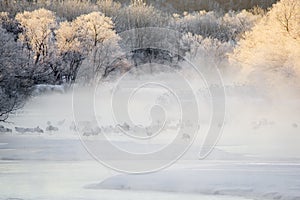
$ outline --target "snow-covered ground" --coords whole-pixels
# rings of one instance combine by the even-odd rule
[[[99,189],[114,189],[137,190],[163,191],[174,192],[197,193],[217,195],[229,195],[245,197],[256,199],[300,199],[300,168],[299,163],[256,163],[240,162],[236,161],[232,162],[199,162],[188,162],[181,165],[180,167],[174,166],[175,169],[170,169],[153,174],[139,175],[119,175],[108,179],[98,184],[89,186],[90,188]]]
[[[84,200],[103,199],[111,200],[122,199],[129,199],[133,200],[144,199],[188,199],[219,200],[241,200],[246,199],[239,197],[202,194],[195,191],[191,192],[171,191],[167,191],[170,186],[164,184],[164,182],[157,182],[157,186],[165,186],[166,191],[154,190],[149,191],[143,190],[123,190],[127,188],[103,188],[91,189],[91,184],[96,185],[100,180],[104,181],[109,178],[119,174],[105,167],[91,158],[83,148],[78,139],[66,139],[37,136],[13,136],[1,135],[0,154],[1,159],[0,164],[0,199],[10,200],[15,199],[80,199]],[[118,184],[124,184],[123,179],[118,182]],[[185,166],[194,166],[189,164]],[[194,164],[198,164],[197,160]],[[183,167],[179,164],[178,167]]]
[[[263,162],[261,158],[247,157],[217,149],[205,160],[199,160],[187,157],[166,169],[155,173],[137,175],[121,174],[105,167],[91,158],[82,146],[78,138],[70,138],[64,139],[53,136],[21,136],[1,135],[0,154],[0,199],[18,198],[23,199],[136,199],[154,199],[190,199],[241,200],[246,198],[253,199],[300,199],[300,162],[296,160],[274,161]]]

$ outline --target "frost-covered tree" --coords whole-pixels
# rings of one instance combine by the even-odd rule
[[[271,12],[269,12],[269,18],[274,19],[275,19],[284,30],[289,34],[296,39],[300,37],[300,1],[298,0],[281,0],[281,1],[273,6]]]
[[[9,32],[14,34],[15,35],[15,39],[17,39],[19,33],[21,33],[21,29],[18,25],[17,21],[13,18],[10,17],[8,12],[0,12],[0,23],[2,27],[3,28],[7,30]]]
[[[6,4],[4,1],[0,1],[0,12],[2,11],[9,12],[11,16],[15,16],[18,12],[19,13],[26,11],[31,11],[42,8],[53,11],[59,19],[60,18],[70,20],[72,20],[79,16],[83,14],[89,13],[93,11],[97,11],[98,10],[98,6],[93,2],[89,1],[65,0],[39,0],[35,1],[35,0],[31,1],[19,0],[8,0]]]
[[[118,55],[119,48],[118,47],[118,42],[119,38],[114,29],[114,24],[110,18],[105,16],[99,12],[92,12],[92,13],[85,15],[80,16],[73,21],[73,22],[78,34],[79,40],[87,55],[87,59],[85,61],[85,65],[88,65],[88,70],[91,77],[89,78],[96,79],[100,78],[103,74],[102,71],[106,69],[109,65],[113,58]]]
[[[48,10],[44,9],[39,9],[31,12],[26,11],[22,13],[18,13],[16,16],[16,20],[18,21],[20,25],[23,30],[21,34],[20,32],[19,38],[26,46],[30,53],[32,53],[34,57],[34,63],[37,64],[47,57],[50,54],[51,48],[52,29],[56,26],[56,21],[54,13]]]
[[[227,54],[231,52],[232,52],[234,46],[232,43],[228,42],[222,42],[219,40],[215,38],[206,38],[200,35],[196,35],[191,33],[186,33],[188,34],[184,34],[181,40],[181,48],[186,54],[189,59],[194,60],[200,58],[208,60],[216,64],[220,64],[223,61],[227,60]]]
[[[111,19],[111,18],[104,16],[102,13],[98,12],[93,12],[88,14],[79,16],[72,22],[74,25],[80,41],[86,48],[87,51],[91,50],[99,44],[100,44],[106,40],[109,39],[116,37],[116,34],[114,30],[113,31],[114,25]]]
[[[168,22],[168,16],[162,13],[162,12],[150,5],[148,5],[142,0],[133,0],[130,5],[120,10],[120,14],[116,20],[116,31],[119,33],[127,30],[140,28],[149,27],[161,27],[165,26]]]
[[[222,17],[218,16],[214,11],[208,12],[204,11],[200,11],[195,13],[189,13],[185,12],[184,11],[183,16],[177,15],[178,14],[173,15],[174,18],[171,25],[173,28],[181,32],[186,33],[190,32],[191,33],[204,36],[205,37],[212,36],[220,31],[219,29],[219,25],[221,18]]]
[[[263,11],[259,10],[261,8],[253,8],[255,9],[251,12],[244,10],[237,12],[230,11],[225,14],[222,18],[220,26],[221,25],[225,30],[225,34],[227,34],[228,40],[237,41],[240,39],[245,32],[251,30],[255,24],[261,20]]]
[[[115,22],[119,16],[121,8],[121,3],[117,2],[113,0],[98,0],[97,3],[97,4],[99,11],[103,13],[104,15],[109,17]]]
[[[181,16],[177,14],[173,15],[173,19],[171,22],[171,26],[175,29],[184,33],[188,33],[189,32],[194,34],[201,35],[204,37],[209,37],[216,38],[222,41],[228,41],[232,40],[235,41],[239,35],[252,28],[254,24],[260,17],[260,15],[255,15],[247,11],[243,10],[238,12],[231,11],[223,15],[215,11],[201,11],[193,13],[188,13],[186,12]]]
[[[120,14],[116,20],[116,29],[117,33],[121,33],[122,40],[125,44],[125,46],[129,46],[133,48],[128,48],[132,52],[127,52],[129,57],[133,60],[134,65],[137,66],[143,63],[150,63],[159,60],[158,57],[161,57],[160,62],[164,56],[165,57],[170,58],[169,53],[158,49],[150,48],[155,43],[160,42],[165,44],[167,40],[171,40],[171,38],[164,37],[156,31],[153,31],[149,28],[156,27],[166,28],[168,25],[170,17],[167,13],[164,13],[151,5],[147,5],[144,0],[132,0],[129,6],[127,6],[120,10]],[[174,38],[173,42],[178,42],[177,38]]]
[[[81,51],[81,43],[80,43],[78,34],[76,28],[73,23],[65,21],[66,22],[61,22],[58,29],[55,31],[57,44],[58,50],[59,52],[64,53],[70,51]]]
[[[99,9],[97,5],[88,1],[84,1],[64,0],[63,1],[57,0],[59,1],[51,0],[47,0],[52,2],[48,3],[50,2],[43,3],[45,4],[40,3],[41,5],[40,6],[52,11],[56,13],[57,17],[71,21],[75,19],[77,17],[81,15],[93,12],[98,10]]]
[[[31,70],[27,68],[27,60],[22,51],[20,46],[14,39],[14,35],[8,32],[4,29],[0,27],[0,83],[0,121],[5,121],[8,117],[10,113],[20,108],[30,93],[33,83],[33,81],[29,75]]]
[[[300,37],[299,33],[300,27],[300,4],[299,0],[282,0],[275,4],[259,23],[257,23],[253,29],[245,34],[244,39],[240,41],[238,46],[230,57],[232,62],[241,65],[246,74],[250,75],[253,78],[265,75],[269,78],[271,82],[275,79],[275,74],[280,75],[276,77],[285,77],[291,79],[291,77],[299,77],[300,73]]]
[[[113,72],[117,73],[123,71],[127,66],[127,61],[123,54],[121,49],[118,44],[118,40],[107,39],[96,47],[87,57],[83,62],[80,71],[79,75],[79,79],[83,80],[85,82],[89,83],[93,83],[101,81],[105,79],[110,76]]]
[[[57,51],[58,57],[60,58],[61,64],[60,66],[56,66],[56,69],[52,70],[54,71],[54,76],[55,76],[63,81],[64,78],[65,82],[71,83],[75,81],[76,80],[78,71],[81,64],[84,58],[82,47],[79,38],[76,28],[73,23],[69,22],[61,22],[59,27],[55,33],[56,33],[56,37]]]
[[[118,54],[120,50],[118,43],[119,38],[114,30],[114,25],[111,18],[105,16],[99,12],[93,12],[88,14],[79,16],[73,22],[62,22],[59,28],[56,32],[57,45],[59,54],[62,59],[63,65],[65,68],[65,76],[68,82],[74,82],[77,77],[80,67],[84,67],[79,71],[81,72],[80,76],[86,76],[85,79],[91,81],[102,77],[107,68],[111,67],[111,63]]]

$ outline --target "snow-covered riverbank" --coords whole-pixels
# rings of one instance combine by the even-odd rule
[[[134,175],[120,174],[103,166],[91,158],[81,145],[79,139],[67,139],[36,136],[17,136],[1,135],[0,155],[2,160],[0,164],[0,199],[18,198],[23,199],[106,199],[110,200],[121,199],[179,199],[240,200],[247,198],[254,199],[300,199],[300,162],[293,160],[264,162],[236,156],[230,153],[217,150],[212,154],[216,158],[224,156],[232,159],[222,160],[216,160],[212,158],[207,160],[186,159],[178,162],[169,168],[155,173],[140,175]]]

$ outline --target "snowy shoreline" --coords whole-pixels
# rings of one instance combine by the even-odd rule
[[[199,164],[197,168],[185,169],[174,169],[162,171],[156,173],[140,175],[134,175],[124,174],[111,177],[97,184],[89,185],[86,188],[93,189],[131,190],[146,191],[176,192],[215,195],[224,195],[237,196],[254,199],[276,199],[293,200],[300,199],[300,184],[298,180],[300,180],[300,170],[299,166],[266,165],[263,167],[260,166],[238,165],[225,166],[221,164],[216,166],[211,165],[205,168]]]
[[[21,136],[1,135],[0,157],[1,157],[0,165],[1,169],[0,178],[4,187],[1,193],[9,195],[9,189],[7,187],[13,183],[23,183],[19,187],[31,187],[30,191],[36,191],[38,186],[34,184],[30,184],[27,180],[40,181],[44,184],[48,184],[53,185],[49,191],[53,191],[57,183],[56,176],[60,176],[62,194],[66,193],[64,186],[70,184],[70,190],[74,189],[74,180],[76,183],[76,187],[85,194],[91,192],[95,194],[89,198],[78,198],[77,194],[64,199],[97,199],[98,195],[102,195],[104,191],[108,191],[109,199],[114,199],[115,192],[128,192],[134,196],[139,193],[142,198],[144,192],[149,193],[162,192],[166,195],[180,194],[184,200],[187,195],[194,195],[202,200],[202,195],[213,195],[206,198],[210,200],[216,197],[216,200],[221,198],[234,199],[240,200],[245,198],[256,199],[272,199],[295,200],[300,198],[300,162],[294,158],[284,160],[277,158],[277,161],[254,157],[249,157],[224,151],[222,146],[217,147],[207,160],[198,160],[192,156],[196,153],[197,149],[191,149],[190,155],[188,154],[184,158],[165,170],[155,173],[139,175],[119,174],[103,166],[91,158],[81,144],[79,138],[67,138],[52,136]],[[42,195],[46,195],[45,199],[49,199],[48,195],[41,190]],[[14,194],[17,190],[11,192]],[[0,199],[4,197],[0,195]],[[19,199],[23,199],[24,195]]]

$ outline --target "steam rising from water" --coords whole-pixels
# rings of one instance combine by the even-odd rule
[[[299,133],[300,127],[300,117],[299,119],[300,104],[299,95],[295,92],[299,89],[295,86],[285,86],[285,90],[277,91],[278,87],[266,83],[260,84],[248,82],[242,82],[234,77],[241,77],[238,73],[228,76],[223,70],[224,86],[226,95],[226,115],[223,133],[217,147],[228,152],[251,156],[257,158],[277,160],[292,158],[300,158],[300,149],[299,145],[300,137]],[[40,95],[31,99],[24,108],[9,119],[15,123],[7,126],[35,127],[38,126],[44,129],[49,125],[49,121],[53,126],[59,127],[59,132],[53,135],[77,137],[76,133],[69,128],[74,120],[72,104],[72,90],[62,93],[50,93]],[[190,82],[197,97],[200,112],[200,131],[194,144],[192,150],[199,151],[209,125],[211,112],[212,113],[208,87],[204,83],[188,71],[181,71],[190,77]],[[104,83],[99,86],[98,90],[99,94],[97,116],[99,126],[115,126],[112,114],[108,107],[101,106],[101,102],[106,101],[112,93],[114,83]],[[131,113],[147,114],[142,117],[132,116],[137,125],[149,126],[151,123],[151,112],[141,110],[140,105],[143,105],[147,99],[147,94],[141,93],[135,103],[128,108],[132,111]],[[161,96],[160,100],[168,105],[175,115],[168,113],[172,119],[179,111],[171,107],[176,105],[176,101],[169,101],[167,92],[154,90],[146,92],[150,94],[156,93]],[[90,89],[86,86],[79,95],[82,106],[78,108],[84,113],[86,100],[85,91]],[[160,74],[147,74],[139,76],[132,75],[132,81],[138,78],[142,79],[148,76],[163,76]],[[172,73],[164,72],[163,77],[168,77],[168,81],[177,81]],[[216,85],[211,85],[209,87],[223,87]],[[173,122],[174,126],[179,122],[175,120]],[[89,118],[82,117],[88,122]],[[282,89],[284,83],[279,84]],[[63,121],[65,122],[59,126],[58,124]],[[194,158],[198,158],[195,153]]]

